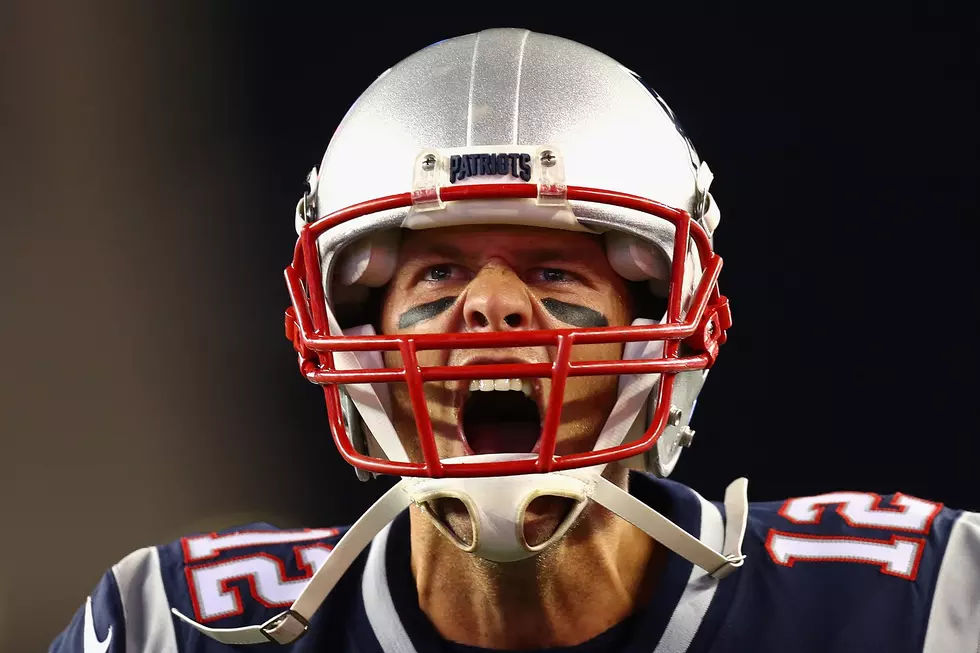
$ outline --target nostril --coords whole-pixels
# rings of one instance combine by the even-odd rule
[[[522,319],[520,315],[516,313],[509,315],[505,317],[505,322],[509,327],[514,328],[521,326],[522,322]]]
[[[484,327],[488,326],[489,322],[488,318],[481,312],[477,311],[473,313],[473,321],[480,327]]]

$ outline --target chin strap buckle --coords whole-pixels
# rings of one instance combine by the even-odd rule
[[[732,315],[727,296],[720,295],[718,300],[707,308],[695,333],[683,342],[697,351],[706,353],[709,359],[709,367],[715,363],[720,346],[727,341],[727,331],[732,325]]]
[[[725,492],[724,501],[726,520],[724,543],[722,552],[725,562],[709,574],[714,578],[719,579],[724,578],[743,565],[746,557],[742,552],[742,547],[747,526],[748,513],[747,478],[741,477],[730,483]]]
[[[737,569],[742,566],[747,556],[739,554],[736,555],[732,554],[725,556],[726,563],[708,574],[714,578],[720,580],[728,576]]]
[[[293,643],[305,635],[309,627],[309,622],[293,610],[288,610],[271,619],[261,626],[261,633],[272,642],[284,645]]]

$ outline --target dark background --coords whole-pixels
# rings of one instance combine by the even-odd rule
[[[379,484],[360,484],[329,442],[321,392],[301,378],[281,325],[287,298],[282,279],[295,240],[291,215],[308,169],[318,164],[333,130],[359,93],[390,65],[436,40],[492,26],[524,27],[576,39],[606,52],[643,76],[671,105],[716,176],[712,189],[724,215],[715,245],[726,260],[721,282],[733,305],[734,327],[698,403],[695,443],[674,475],[714,500],[736,476],[748,476],[750,499],[763,500],[834,490],[900,491],[980,511],[977,430],[976,187],[977,35],[968,16],[938,4],[926,14],[851,13],[834,17],[664,13],[523,17],[523,5],[494,5],[493,17],[430,17],[346,16],[324,7],[258,8],[260,3],[117,3],[77,7],[47,2],[8,4],[0,11],[0,344],[0,503],[0,651],[44,650],[106,568],[133,549],[184,534],[262,518],[285,526],[349,524],[378,496]]]

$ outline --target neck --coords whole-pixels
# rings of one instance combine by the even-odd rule
[[[591,639],[625,619],[648,600],[664,553],[646,534],[593,502],[562,540],[536,556],[516,563],[493,563],[461,551],[436,529],[428,517],[413,507],[411,514],[412,542],[412,569],[416,582],[421,609],[444,638],[463,644],[488,648],[529,649],[576,645]]]

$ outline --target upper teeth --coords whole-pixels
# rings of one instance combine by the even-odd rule
[[[532,381],[514,378],[512,379],[489,379],[471,380],[469,387],[470,392],[477,391],[503,391],[518,390],[522,391],[526,396],[530,396],[532,389]]]

